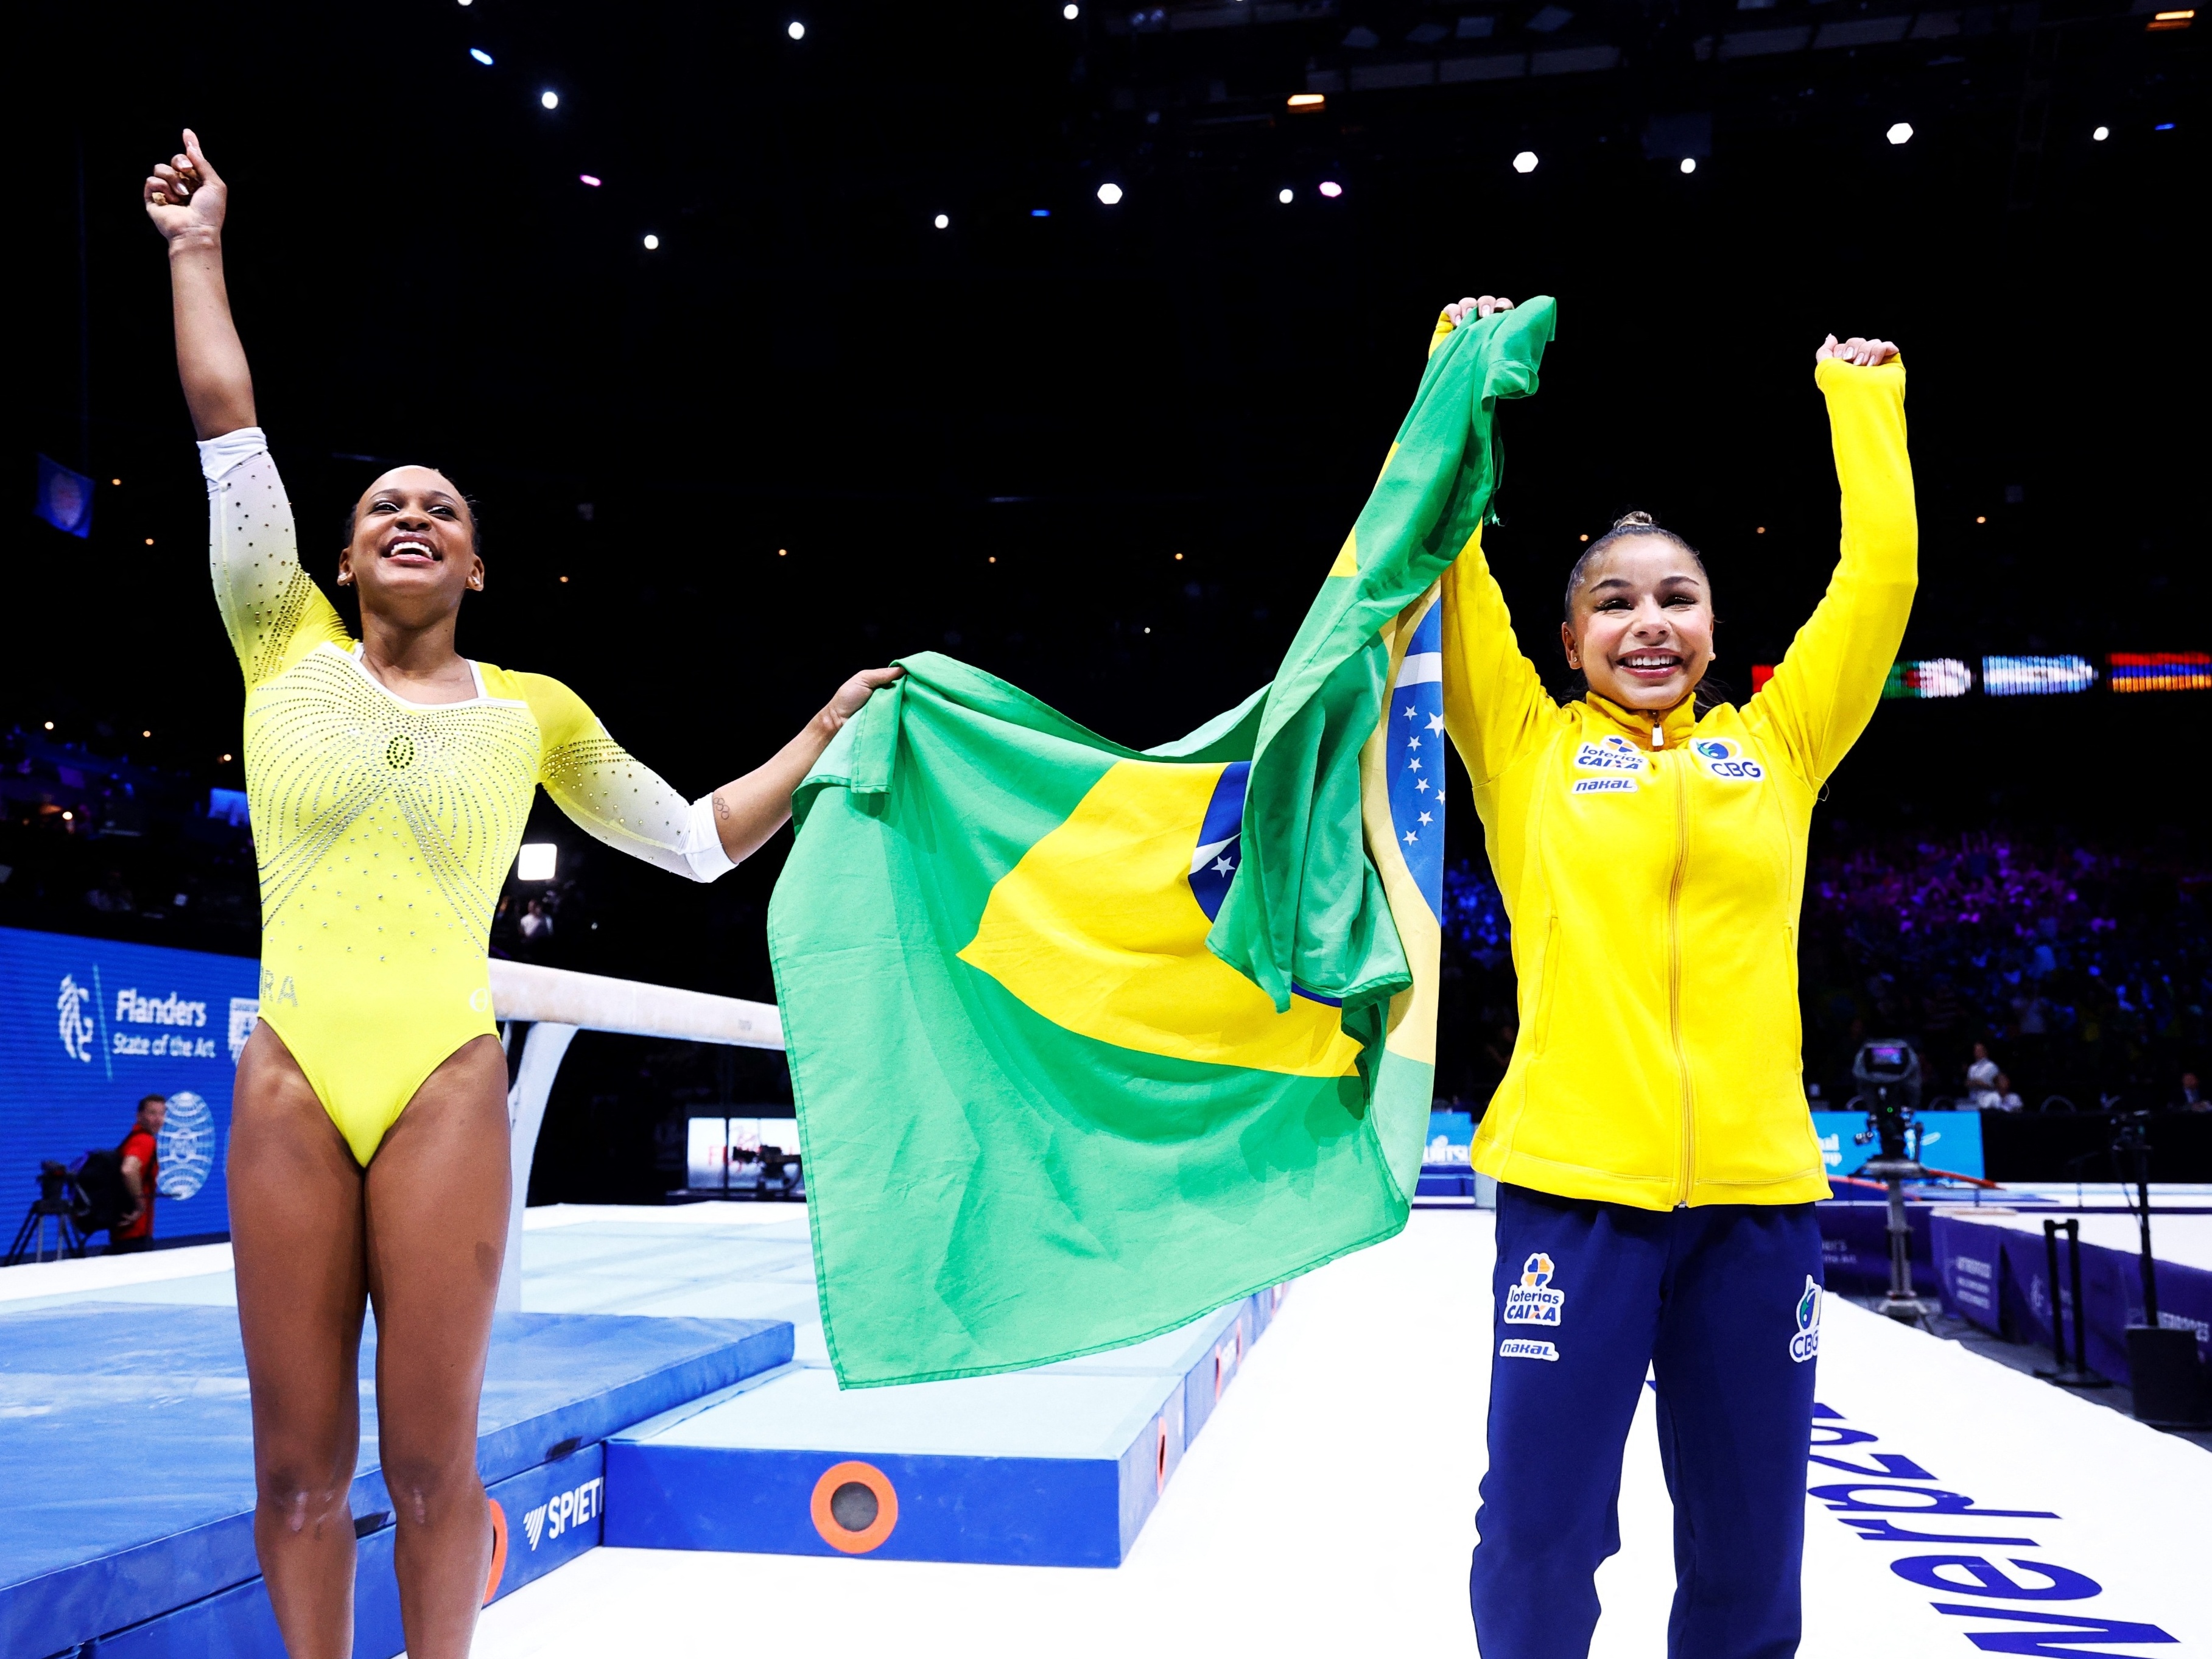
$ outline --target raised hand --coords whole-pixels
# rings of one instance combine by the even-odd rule
[[[1863,368],[1887,362],[1899,355],[1896,343],[1888,341],[1853,337],[1840,343],[1832,332],[1815,353],[1816,362],[1833,359],[1844,361]]]
[[[142,195],[149,217],[168,242],[193,231],[219,234],[227,208],[227,185],[207,161],[192,131],[187,128],[181,134],[185,151],[155,167],[142,185]]]
[[[1466,297],[1444,307],[1444,312],[1455,327],[1462,326],[1469,319],[1480,319],[1512,308],[1515,302],[1509,298],[1486,295]]]
[[[905,670],[899,666],[861,671],[845,682],[833,696],[825,711],[839,727],[860,710],[874,690],[890,684],[903,676]]]

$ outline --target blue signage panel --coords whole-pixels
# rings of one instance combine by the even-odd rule
[[[1471,1111],[1454,1109],[1431,1109],[1427,1145],[1424,1158],[1425,1167],[1453,1164],[1464,1168],[1469,1164],[1474,1122]]]
[[[10,1228],[36,1196],[41,1161],[73,1162],[92,1148],[114,1148],[128,1133],[140,1097],[159,1092],[171,1102],[159,1144],[160,1180],[155,1226],[156,1237],[228,1232],[229,1226],[224,1174],[235,1064],[258,1016],[258,963],[252,959],[0,927],[0,1219]]]
[[[1981,1178],[1984,1169],[1979,1113],[1973,1111],[1931,1111],[1916,1113],[1914,1121],[1919,1130],[1918,1157],[1925,1167]],[[1851,1176],[1880,1150],[1875,1140],[1856,1144],[1855,1136],[1868,1125],[1864,1112],[1815,1111],[1811,1114],[1822,1150],[1826,1176]]]

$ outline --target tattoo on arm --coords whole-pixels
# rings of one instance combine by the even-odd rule
[[[725,798],[717,790],[713,796],[714,811],[719,818],[726,819],[731,817],[731,810]]]

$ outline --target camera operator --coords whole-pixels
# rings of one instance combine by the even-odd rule
[[[109,1229],[109,1255],[135,1253],[151,1249],[158,1170],[157,1138],[166,1116],[167,1098],[151,1093],[140,1100],[135,1125],[118,1149],[120,1175],[133,1206]]]

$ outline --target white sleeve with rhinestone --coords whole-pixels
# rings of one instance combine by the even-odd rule
[[[218,607],[248,684],[258,684],[280,671],[303,623],[313,619],[336,624],[335,612],[299,562],[292,511],[260,428],[242,428],[198,445],[209,493],[210,573]]]
[[[715,826],[712,794],[689,803],[659,776],[639,763],[602,732],[558,746],[547,756],[541,777],[550,795],[570,818],[605,844],[668,871],[700,882],[710,882],[735,866],[724,851]]]

